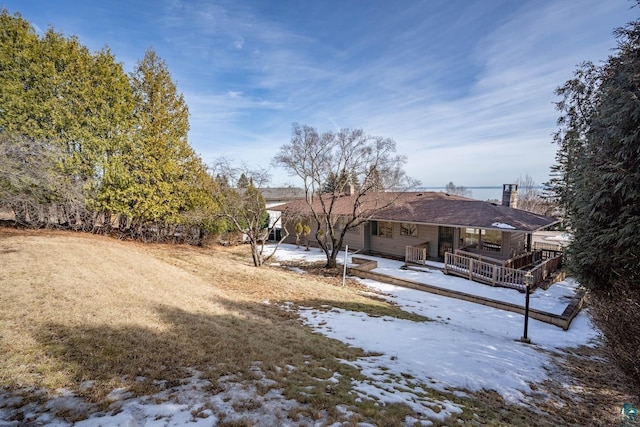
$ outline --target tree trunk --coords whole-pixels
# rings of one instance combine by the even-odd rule
[[[113,217],[111,211],[108,211],[108,210],[103,212],[103,219],[102,230],[103,234],[108,233],[111,231],[113,224]]]
[[[63,226],[66,227],[70,224],[69,223],[68,211],[65,205],[59,204],[61,205],[57,205],[56,210],[57,222],[59,226]]]
[[[325,268],[329,269],[330,268],[336,268],[337,266],[337,257],[338,251],[333,249],[332,249],[328,257],[327,258],[327,262],[325,266]]]
[[[27,223],[27,217],[26,210],[23,202],[18,202],[17,203],[13,203],[12,206],[14,212],[15,220],[18,224],[22,225],[26,225]]]
[[[83,231],[88,232],[92,231],[94,227],[94,220],[95,220],[93,212],[88,211],[84,206],[78,207],[78,217],[80,221],[79,229]]]
[[[250,243],[252,256],[254,264],[255,267],[259,267],[263,265],[263,258],[259,248],[258,245],[257,241],[251,238]]]
[[[40,207],[40,217],[39,221],[44,227],[48,228],[50,223],[50,209],[51,205],[49,204],[42,204]]]
[[[28,222],[29,226],[39,228],[40,226],[40,210],[38,205],[27,204],[27,208]]]
[[[118,223],[119,221],[118,226],[119,230],[123,232],[127,230],[130,226],[130,222],[128,216],[124,214],[119,214]]]
[[[79,216],[77,211],[74,206],[70,206],[68,204],[66,208],[67,210],[67,216],[69,220],[69,226],[70,228],[76,230],[79,225]]]

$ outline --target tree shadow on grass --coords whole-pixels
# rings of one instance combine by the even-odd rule
[[[258,304],[223,301],[229,312],[219,315],[191,312],[171,306],[157,307],[161,326],[149,327],[131,324],[119,325],[80,326],[49,323],[38,328],[35,336],[47,356],[47,366],[39,366],[44,377],[55,372],[58,383],[40,384],[50,387],[64,386],[74,389],[84,381],[96,382],[86,397],[95,402],[100,401],[116,387],[126,387],[138,394],[150,394],[160,388],[170,387],[191,376],[194,369],[205,373],[205,377],[212,379],[227,374],[250,373],[250,367],[258,361],[266,371],[277,371],[286,365],[303,365],[310,360],[322,365],[338,366],[338,359],[350,359],[364,355],[362,351],[311,332],[296,320],[265,316],[258,314],[265,309]]]
[[[256,386],[266,393],[270,389],[278,389],[286,399],[297,399],[312,420],[319,413],[335,412],[336,420],[345,418],[337,409],[340,405],[357,405],[352,389],[352,379],[365,380],[356,367],[344,362],[368,355],[362,350],[313,332],[310,328],[302,326],[296,311],[288,311],[279,305],[216,298],[215,303],[220,312],[191,311],[166,304],[156,307],[156,318],[147,325],[136,323],[82,325],[50,322],[35,326],[32,334],[39,346],[32,368],[31,385],[11,378],[8,385],[16,390],[25,388],[53,390],[64,387],[94,406],[91,411],[110,408],[109,394],[120,387],[133,396],[152,396],[164,390],[168,392],[178,386],[187,384],[197,373],[200,378],[211,382],[208,391],[213,395],[224,389],[226,378],[231,375],[234,382]],[[306,306],[335,305],[335,301],[312,300],[301,302]],[[89,415],[83,412],[78,414],[58,414],[63,418],[74,422]],[[360,303],[357,308],[365,312],[379,310]],[[266,387],[260,379],[268,379]],[[46,395],[39,405],[43,408]]]

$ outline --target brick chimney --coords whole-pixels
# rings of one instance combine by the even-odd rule
[[[507,206],[513,208],[517,208],[518,202],[518,184],[503,184],[502,206]]]

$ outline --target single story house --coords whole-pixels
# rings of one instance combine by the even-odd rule
[[[444,261],[447,254],[462,253],[466,256],[507,267],[512,267],[511,260],[532,252],[532,236],[535,232],[546,229],[560,222],[559,219],[517,209],[517,184],[504,184],[502,205],[441,192],[406,192],[398,193],[388,192],[374,193],[361,196],[359,205],[354,208],[368,218],[367,211],[372,213],[369,220],[352,229],[348,230],[343,243],[351,250],[366,254],[377,254],[412,261],[412,249],[420,249],[413,257],[421,261],[432,260]],[[295,243],[295,223],[300,222],[310,224],[312,239],[315,234],[315,223],[310,218],[310,209],[305,200],[296,200],[269,209],[282,212],[284,225],[289,233],[286,243]],[[358,195],[344,194],[333,201],[332,216],[343,217],[351,215]],[[321,213],[320,198],[316,197],[313,202],[317,206],[316,211]]]
[[[501,205],[441,192],[428,192],[378,193],[364,196],[360,205],[361,213],[369,209],[375,210],[370,220],[347,232],[344,243],[352,249],[365,253],[373,253],[404,258],[407,246],[428,245],[428,258],[444,260],[444,254],[460,249],[498,259],[508,259],[531,250],[532,233],[551,227],[561,220],[517,209],[517,185],[507,183],[503,188],[503,201]],[[290,234],[286,242],[295,242],[295,224],[299,221],[309,224],[312,228],[311,236],[315,235],[315,225],[308,217],[310,210],[305,200],[297,200],[273,207],[268,209],[282,212],[285,226]],[[353,211],[356,195],[344,195],[336,199],[332,214],[338,216],[348,215]],[[321,211],[319,198],[313,202],[318,205],[317,211]],[[386,206],[378,211],[377,206]]]

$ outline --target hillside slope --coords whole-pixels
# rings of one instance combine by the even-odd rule
[[[223,425],[298,425],[369,422],[378,425],[403,425],[409,420],[428,419],[436,425],[608,425],[617,420],[616,407],[629,398],[623,379],[606,363],[601,348],[579,349],[552,369],[559,374],[543,387],[554,391],[552,400],[542,398],[539,408],[508,405],[495,392],[435,391],[418,378],[410,379],[422,392],[415,394],[416,401],[428,402],[433,414],[421,414],[402,403],[383,405],[359,398],[352,384],[371,380],[357,370],[355,360],[366,356],[363,351],[314,332],[300,322],[299,307],[362,312],[381,320],[389,317],[427,323],[429,319],[405,312],[373,294],[371,289],[349,280],[345,288],[338,277],[296,273],[275,267],[254,268],[246,247],[218,248],[142,244],[80,233],[0,229],[0,424],[9,426],[40,423],[81,421],[79,425],[142,423],[153,419]],[[406,378],[398,378],[397,389],[406,392]],[[298,265],[311,273],[326,272],[313,266]],[[532,397],[544,395],[543,390],[532,389]],[[459,412],[446,409],[464,408]]]

